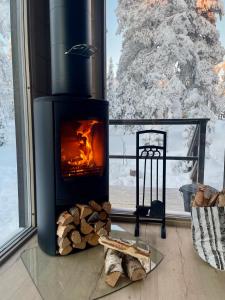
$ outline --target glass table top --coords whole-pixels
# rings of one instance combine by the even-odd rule
[[[104,251],[101,245],[67,256],[60,256],[52,257],[47,255],[38,247],[25,250],[21,255],[21,258],[28,272],[39,292],[41,296],[44,300],[76,300],[74,299],[84,300],[91,299],[89,300],[99,299],[118,290],[127,286],[132,283],[129,279],[123,278],[120,280],[116,287],[112,288],[105,283],[104,264]],[[112,225],[112,231],[110,235],[115,238],[120,238],[126,240],[135,241],[138,246],[144,248],[149,248],[151,251],[151,272],[155,269],[163,259],[163,255],[157,250],[150,245],[133,236],[132,234],[126,231],[121,227],[116,225]]]

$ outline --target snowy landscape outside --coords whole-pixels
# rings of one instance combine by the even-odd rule
[[[224,9],[225,1],[209,0],[110,0],[107,5],[107,98],[110,104],[110,119],[164,119],[187,118],[210,118],[207,128],[205,170],[205,183],[214,187],[219,190],[223,188],[225,137],[225,119],[223,115],[225,111],[225,24]],[[135,208],[135,191],[136,177],[130,175],[135,168],[135,161],[110,159],[110,197],[114,207]],[[167,211],[176,211],[180,213],[184,211],[184,205],[179,190],[181,186],[192,182],[187,162],[167,161]],[[154,129],[161,129],[168,132],[168,156],[186,156],[193,132],[193,128],[181,126],[154,126]],[[135,155],[135,128],[127,128],[111,126],[110,131],[110,154]]]
[[[107,78],[107,98],[110,104],[110,119],[202,118],[210,118],[207,134],[207,142],[205,172],[205,183],[222,190],[225,140],[225,120],[221,117],[225,110],[225,18],[222,12],[225,1],[209,0],[107,0],[107,63],[108,67]],[[19,231],[18,214],[18,194],[15,126],[12,69],[10,13],[10,0],[0,0],[0,217],[1,221],[0,230],[0,247]],[[110,160],[110,197],[114,207],[135,208],[135,176],[130,175],[135,168],[135,161],[127,160]],[[183,206],[182,199],[178,190],[180,186],[191,182],[190,173],[186,173],[187,166],[171,160],[167,165],[167,185],[168,191],[167,210],[183,212]],[[110,127],[110,154],[135,154],[135,133],[133,128],[129,129]],[[192,129],[181,126],[159,127],[168,131],[168,155],[187,155]]]
[[[0,247],[11,238],[19,232],[18,209],[18,192],[17,169],[16,147],[15,124],[13,90],[12,65],[11,42],[10,11],[10,0],[0,0],[0,218],[1,222],[0,229]]]

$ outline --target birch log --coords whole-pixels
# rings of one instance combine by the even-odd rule
[[[122,256],[120,252],[111,249],[107,249],[105,259],[105,271],[106,277],[105,282],[112,287],[114,288],[123,272],[122,265]]]

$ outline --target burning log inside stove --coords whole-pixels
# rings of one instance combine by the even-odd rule
[[[57,241],[58,247],[58,253],[61,255],[67,255],[71,253],[74,249],[78,249],[82,250],[90,246],[95,246],[99,244],[99,236],[107,236],[111,230],[111,221],[109,218],[109,214],[111,210],[111,205],[108,201],[101,204],[94,201],[90,201],[89,205],[77,204],[73,207],[72,207],[67,211],[63,211],[59,216],[57,222],[58,227],[56,233],[58,237]]]

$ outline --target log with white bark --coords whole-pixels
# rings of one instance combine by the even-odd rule
[[[123,272],[122,263],[122,256],[120,252],[111,249],[107,249],[105,256],[105,271],[106,277],[105,282],[112,287],[116,287],[115,286],[117,283]]]
[[[137,258],[133,257],[129,255],[124,255],[123,260],[123,267],[126,274],[131,281],[137,281],[145,278],[146,276],[146,272],[144,268]]]
[[[124,241],[116,239],[113,239],[105,236],[101,236],[99,239],[99,243],[104,246],[121,252],[137,258],[140,259],[142,259],[149,260],[150,256],[150,251],[143,249]]]

